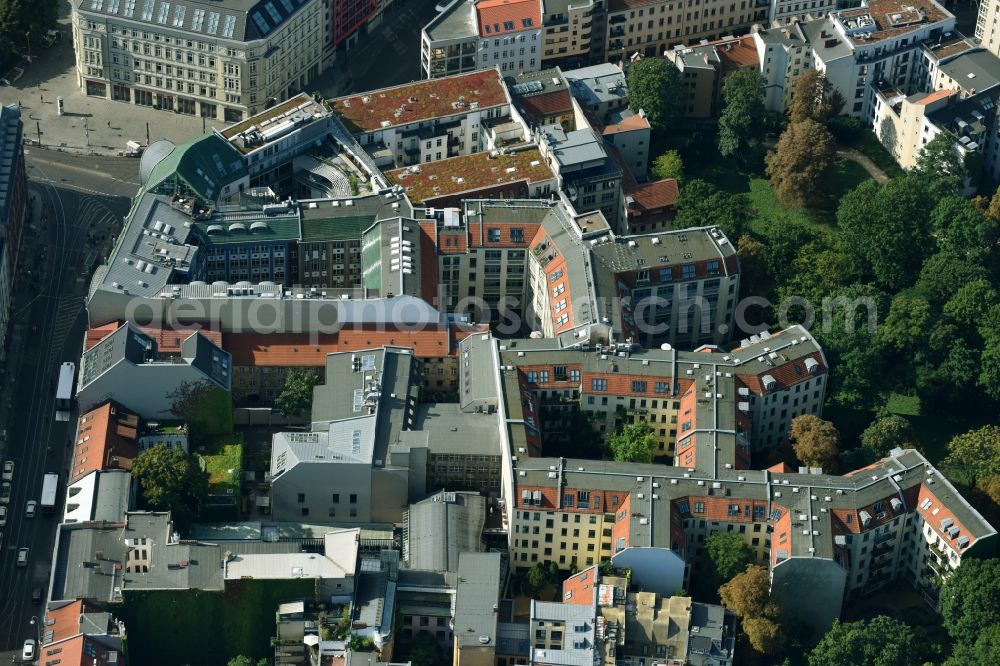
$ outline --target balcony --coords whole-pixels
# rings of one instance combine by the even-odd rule
[[[618,27],[611,28],[610,33],[609,33],[611,37],[622,37],[625,33],[624,27],[620,26],[616,26]]]

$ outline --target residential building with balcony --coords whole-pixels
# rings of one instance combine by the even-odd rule
[[[828,13],[838,8],[838,3],[834,0],[771,0],[767,19],[771,24],[788,25],[795,21],[804,21],[824,16]]]
[[[675,48],[665,52],[666,57],[673,62],[681,73],[684,84],[687,89],[687,98],[683,112],[684,117],[700,119],[716,117],[724,107],[722,95],[724,79],[732,72],[744,68],[760,69],[760,63],[753,35],[747,35],[742,37],[728,37],[702,45]]]
[[[542,67],[578,67],[603,62],[606,58],[606,42],[604,34],[606,22],[606,0],[543,0],[542,6],[544,31],[542,49]]]
[[[627,62],[636,55],[647,57],[662,56],[667,51],[677,46],[695,45],[704,40],[712,41],[745,31],[753,24],[766,22],[768,18],[768,0],[740,0],[736,3],[719,0],[710,0],[692,8],[674,0],[609,0],[607,14],[607,60],[615,62]]]
[[[329,4],[322,0],[224,0],[220,2],[194,0],[72,0],[72,24],[77,84],[86,95],[198,116],[235,122],[298,93],[325,68],[328,36],[325,14]]]
[[[498,68],[504,75],[536,71],[541,67],[541,38],[542,31],[541,0],[454,0],[423,28],[421,35],[421,63],[423,75],[427,78],[434,78],[489,68]]]

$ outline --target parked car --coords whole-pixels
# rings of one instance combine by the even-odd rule
[[[36,641],[33,639],[26,639],[24,642],[22,652],[22,659],[26,661],[33,661],[35,657],[35,653]]]
[[[26,503],[25,512],[26,517],[31,518],[35,517],[36,514],[37,502],[36,500],[30,500]]]
[[[2,482],[0,485],[0,504],[8,504],[10,500],[11,492],[12,488],[10,482]]]
[[[7,507],[0,505],[0,527],[6,526],[7,516]]]
[[[3,464],[2,479],[5,481],[11,481],[13,476],[14,464],[13,460],[6,460]]]
[[[29,548],[25,547],[19,549],[17,555],[17,559],[16,563],[18,567],[26,567],[28,562],[29,554]]]

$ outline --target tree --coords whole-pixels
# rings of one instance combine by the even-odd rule
[[[963,470],[974,479],[981,479],[991,476],[1000,474],[1000,426],[994,425],[987,425],[954,437],[948,444],[948,454],[944,461],[945,465]]]
[[[765,244],[748,234],[745,233],[738,238],[737,251],[740,263],[740,280],[743,293],[757,295],[763,294],[769,281],[766,259],[767,248]]]
[[[195,516],[201,499],[207,490],[207,477],[193,457],[181,449],[158,444],[142,452],[135,460],[131,471],[132,475],[138,482],[142,490],[142,496],[149,507],[155,510],[170,511],[175,522],[184,523]]]
[[[734,577],[755,561],[755,554],[752,548],[735,532],[715,532],[708,537],[706,545],[708,556],[719,581],[726,581]]]
[[[845,253],[842,248],[833,241],[829,234],[823,234],[800,248],[791,263],[791,270],[786,281],[779,291],[782,302],[793,297],[805,298],[813,307],[818,308],[822,303],[824,298],[832,294],[838,289],[858,281],[862,276],[856,261]]]
[[[225,434],[232,431],[232,405],[229,393],[207,380],[184,382],[176,389],[166,395],[170,405],[170,412],[187,423],[189,430],[189,438],[197,444],[214,435]]]
[[[961,193],[967,174],[962,161],[955,148],[957,137],[949,131],[942,131],[924,146],[917,158],[914,172],[925,185],[935,199],[947,196],[955,196]]]
[[[293,368],[286,374],[283,392],[277,396],[275,403],[279,410],[287,416],[298,416],[312,408],[313,390],[319,380],[319,375],[314,369],[300,368]]]
[[[416,635],[410,648],[408,658],[412,666],[437,666],[448,662],[447,655],[434,637],[427,630],[422,630]]]
[[[653,163],[650,169],[651,175],[655,180],[668,179],[676,179],[679,183],[683,181],[684,173],[684,168],[683,161],[680,154],[677,150],[669,150],[656,158]]]
[[[916,646],[917,642],[913,629],[899,620],[880,615],[868,620],[845,623],[835,620],[833,625],[808,655],[808,666],[842,666],[849,664],[880,666],[908,666],[919,662]]]
[[[945,661],[943,666],[995,666],[1000,663],[1000,624],[994,624],[989,627],[976,638],[975,643],[955,642],[952,657]]]
[[[930,225],[941,249],[961,255],[975,261],[983,261],[987,259],[995,247],[1000,235],[1000,225],[997,220],[982,211],[971,201],[956,196],[949,196],[939,200],[930,214]],[[1000,200],[995,195],[996,205],[1000,208]],[[998,207],[995,212],[1000,212]]]
[[[816,121],[808,119],[790,124],[780,138],[776,150],[766,157],[766,172],[770,179],[771,186],[778,200],[787,205],[814,206],[824,202],[828,186],[828,173],[834,158],[834,139],[825,127]]]
[[[980,634],[1000,622],[1000,559],[979,560],[972,558],[964,558],[961,566],[948,576],[942,585],[939,598],[939,607],[945,629],[956,642],[973,644]]]
[[[932,315],[931,307],[928,301],[918,293],[905,291],[898,294],[893,298],[888,315],[879,327],[878,332],[881,340],[889,347],[901,352],[905,352],[915,349],[926,336]]]
[[[525,578],[525,592],[533,598],[536,598],[544,592],[549,585],[553,585],[559,583],[559,572],[558,565],[551,561],[546,563],[537,563],[527,571]]]
[[[894,448],[914,448],[915,434],[909,421],[902,416],[891,414],[877,419],[864,430],[861,436],[862,447],[871,461],[883,458]]]
[[[657,443],[650,426],[645,420],[630,424],[626,424],[608,437],[608,445],[615,461],[622,462],[649,463],[653,462],[654,450]]]
[[[961,285],[952,297],[943,307],[943,313],[967,330],[974,330],[982,320],[983,311],[988,311],[1000,301],[1000,295],[995,288],[989,281],[980,278]],[[990,337],[990,332],[988,331],[983,337]]]
[[[867,180],[842,198],[837,211],[837,221],[841,240],[847,253],[860,261],[865,272],[871,274],[877,287],[895,294],[911,284],[925,257],[933,251],[934,242],[929,230],[929,211],[932,205],[925,186],[914,174],[892,179],[881,185],[872,180]]]
[[[240,655],[229,659],[226,666],[268,666],[268,661],[266,658],[262,658],[256,661],[249,657],[244,655]]]
[[[777,617],[778,610],[777,603],[770,601],[770,581],[767,569],[759,565],[752,564],[747,566],[744,572],[735,576],[719,588],[719,594],[724,606],[742,618],[763,617]]]
[[[995,503],[1000,505],[1000,475],[990,475],[979,480],[977,487]]]
[[[944,251],[931,256],[923,263],[916,285],[917,289],[925,296],[934,307],[941,307],[956,294],[963,285],[980,279],[989,280],[990,276],[987,270],[982,266],[952,252]]]
[[[710,225],[718,225],[730,239],[737,239],[744,234],[749,225],[749,203],[745,195],[730,193],[719,189],[714,185],[702,180],[695,179],[687,183],[680,191],[677,204],[677,215],[673,221],[674,229],[680,229]]]
[[[843,98],[838,91],[833,91],[831,85],[824,74],[814,69],[808,69],[795,80],[792,100],[789,105],[789,113],[790,123],[796,123],[809,120],[824,124],[831,118],[839,114],[844,104]]]
[[[673,63],[665,58],[651,57],[640,60],[629,65],[626,77],[630,106],[637,114],[640,109],[644,111],[651,126],[655,131],[662,131],[680,113],[682,100],[686,98],[686,93],[679,70]]]
[[[754,650],[763,654],[775,654],[781,650],[785,642],[785,637],[780,626],[772,619],[765,617],[752,617],[742,621],[742,628]]]
[[[764,77],[755,69],[742,67],[725,78],[722,94],[725,104],[719,119],[719,151],[725,157],[731,157],[743,162],[750,151],[752,146],[760,134],[760,120],[765,116],[764,97]]]
[[[799,460],[809,467],[819,467],[829,470],[835,461],[839,450],[840,436],[833,424],[810,414],[804,414],[793,419],[789,433],[793,443],[793,449]]]

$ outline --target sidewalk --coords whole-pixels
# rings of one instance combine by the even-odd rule
[[[79,88],[73,63],[74,57],[68,15],[65,11],[60,21],[61,41],[47,49],[40,47],[32,50],[32,63],[12,86],[0,86],[0,104],[21,106],[25,137],[27,144],[35,144],[40,140],[43,146],[69,152],[96,155],[115,155],[124,150],[129,139],[146,144],[148,134],[149,143],[165,138],[177,143],[186,141],[213,127],[224,127],[227,122],[184,115],[102,98],[87,97]],[[56,101],[57,96],[64,96],[64,116],[58,116]]]

